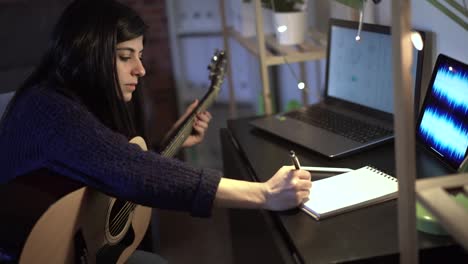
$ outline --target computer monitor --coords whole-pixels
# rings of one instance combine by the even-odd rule
[[[417,140],[427,149],[438,157],[453,170],[457,170],[468,153],[468,65],[440,53],[436,62],[417,124]]]
[[[328,58],[326,79],[327,78],[327,95],[336,98],[356,104],[379,110],[388,113],[393,114],[394,102],[392,48],[392,43],[390,27],[381,25],[368,24],[364,23],[362,29],[359,42],[355,40],[357,34],[358,24],[357,22],[332,19],[330,24]],[[419,102],[419,95],[422,67],[422,63],[423,55],[422,51],[414,49],[412,71],[414,95],[415,95],[415,102]],[[423,37],[424,41],[424,33],[420,32]]]

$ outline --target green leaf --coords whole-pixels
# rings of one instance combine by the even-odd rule
[[[262,5],[266,8],[272,9],[273,11],[278,12],[289,12],[300,11],[297,7],[302,5],[304,4],[304,0],[262,0]]]
[[[468,22],[464,19],[453,12],[447,6],[440,2],[436,0],[427,0],[427,1],[444,14],[455,22],[457,23],[466,30],[468,30]],[[467,17],[468,12],[466,9],[462,9],[461,6],[458,5],[452,1],[450,1],[446,0],[446,2],[466,17]]]
[[[363,6],[364,0],[335,0],[340,3],[348,6],[352,8],[359,9]]]

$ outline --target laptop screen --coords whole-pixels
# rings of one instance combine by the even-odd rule
[[[457,169],[467,154],[468,144],[468,65],[464,64],[444,55],[440,54],[436,62],[420,116],[417,128],[417,136],[419,141],[439,157],[453,169]]]
[[[329,35],[328,66],[327,73],[327,87],[328,91],[327,95],[332,97],[392,114],[394,105],[393,97],[392,42],[389,27],[377,25],[363,24],[359,42],[355,40],[357,33],[358,24],[356,22],[336,20],[331,20]],[[418,58],[422,58],[416,48],[413,52],[413,65],[412,69],[413,83],[413,88],[419,86],[419,81],[421,69]]]

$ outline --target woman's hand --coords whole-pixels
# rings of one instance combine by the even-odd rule
[[[271,210],[284,210],[293,208],[307,201],[312,184],[311,179],[311,174],[307,171],[301,170],[297,170],[292,166],[284,166],[278,170],[272,178],[265,182],[266,187],[266,191],[264,208]]]
[[[215,204],[218,206],[230,208],[259,208],[278,211],[294,208],[307,201],[312,184],[310,180],[311,176],[309,172],[302,170],[295,170],[293,166],[282,166],[271,179],[264,183],[243,181],[226,178],[221,178],[216,195]]]
[[[195,145],[201,142],[204,138],[207,128],[208,130],[209,123],[212,118],[212,116],[208,111],[204,111],[196,114],[193,123],[193,129],[191,135],[187,137],[185,141],[182,145],[182,147],[190,147]],[[192,104],[188,106],[185,112],[179,119],[174,126],[178,126],[186,117],[190,115],[192,111],[196,108],[199,102],[197,99]]]

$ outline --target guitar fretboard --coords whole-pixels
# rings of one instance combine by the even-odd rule
[[[165,147],[161,153],[162,156],[167,157],[172,157],[178,152],[188,136],[191,134],[193,125],[194,119],[197,113],[204,111],[210,107],[214,102],[219,92],[219,88],[217,89],[212,89],[202,101],[196,109],[186,120],[182,126],[171,140],[169,144]]]
[[[173,157],[180,149],[182,145],[190,134],[192,133],[193,124],[196,114],[206,110],[212,105],[217,97],[224,79],[224,69],[226,62],[225,55],[223,51],[217,51],[213,57],[212,64],[208,67],[210,70],[210,75],[211,83],[210,88],[194,111],[183,121],[181,126],[176,130],[175,134],[170,137],[168,141],[167,145],[162,147],[161,155],[165,157]]]

